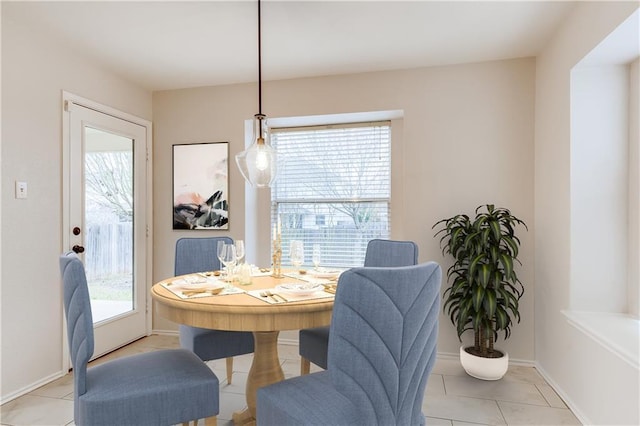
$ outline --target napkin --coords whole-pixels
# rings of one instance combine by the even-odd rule
[[[251,275],[254,277],[266,276],[270,276],[272,273],[271,269],[267,268],[260,268],[254,265],[250,265],[252,266],[252,270]]]

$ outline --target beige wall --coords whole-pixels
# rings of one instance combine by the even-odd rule
[[[62,94],[64,90],[146,119],[151,119],[151,94],[118,78],[97,65],[79,57],[30,29],[23,28],[11,21],[10,17],[3,9],[2,26],[2,210],[1,341],[2,401],[38,384],[43,384],[61,374],[63,341],[62,332],[62,304],[58,258],[63,249],[61,241],[62,205],[61,171],[62,159]],[[28,199],[14,199],[14,184],[16,180],[26,181],[28,185]]]
[[[415,240],[420,248],[420,261],[435,260],[448,267],[449,259],[443,259],[431,226],[438,220],[463,211],[471,215],[479,204],[490,203],[508,207],[529,225],[529,232],[522,231],[521,278],[527,290],[521,304],[522,322],[514,327],[512,338],[498,344],[507,349],[512,359],[534,361],[533,340],[534,251],[533,184],[535,62],[532,58],[475,64],[403,71],[267,82],[263,86],[263,111],[273,118],[373,111],[404,110],[404,118],[394,122],[393,144],[401,144],[401,149],[394,148],[394,154],[392,176],[394,184],[392,222],[392,238]],[[256,84],[158,92],[154,94],[154,281],[172,275],[175,239],[187,235],[230,235],[236,238],[244,237],[244,183],[232,160],[233,156],[244,148],[244,120],[251,118],[256,111]],[[230,232],[204,231],[172,231],[171,226],[171,145],[179,142],[230,141],[230,176]],[[448,318],[441,316],[439,352],[456,354],[460,344]],[[257,212],[259,231],[268,236],[269,202],[268,193],[260,195]],[[175,325],[156,317],[154,321],[154,330],[175,329]]]
[[[638,8],[638,2],[581,3],[537,59],[535,147],[535,299],[535,356],[539,367],[580,418],[590,424],[637,424],[640,420],[638,410],[638,371],[612,352],[569,324],[562,311],[569,308],[572,272],[568,266],[571,262],[571,212],[570,111],[570,70],[606,36]]]

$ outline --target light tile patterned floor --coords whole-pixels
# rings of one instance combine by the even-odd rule
[[[427,417],[427,424],[440,426],[489,425],[579,425],[580,423],[554,391],[532,367],[511,366],[506,376],[501,381],[489,382],[475,379],[467,375],[456,360],[438,360],[429,379],[423,404],[423,411]],[[5,404],[0,408],[0,424],[5,425],[73,425],[73,377],[69,374],[26,395]],[[234,357],[234,372],[232,385],[226,382],[225,365],[224,360],[209,362],[209,366],[216,372],[221,382],[219,426],[232,425],[231,418],[233,412],[243,409],[245,405],[244,391],[252,355]],[[173,348],[178,346],[177,336],[154,335],[135,342],[94,362],[98,363],[122,356],[164,348]],[[280,345],[278,351],[286,378],[299,375],[300,363],[297,346]],[[312,372],[320,370],[312,364]]]

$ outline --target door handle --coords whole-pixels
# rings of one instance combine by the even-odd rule
[[[78,254],[81,253],[83,253],[85,250],[86,249],[82,246],[78,245],[74,245],[71,250]]]

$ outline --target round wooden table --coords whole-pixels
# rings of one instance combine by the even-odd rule
[[[155,284],[151,290],[156,313],[176,323],[205,328],[232,331],[252,331],[254,336],[255,347],[253,360],[247,380],[246,393],[247,409],[233,414],[233,420],[236,425],[254,423],[256,414],[256,393],[258,388],[283,380],[284,374],[279,361],[277,350],[277,338],[280,330],[294,330],[329,325],[334,299],[331,297],[276,304],[271,304],[245,293],[183,299],[162,285],[177,279],[171,278]],[[240,286],[234,283],[238,288],[247,291],[272,288],[283,282],[296,282],[294,278],[279,279],[268,276],[252,277],[252,284]]]

